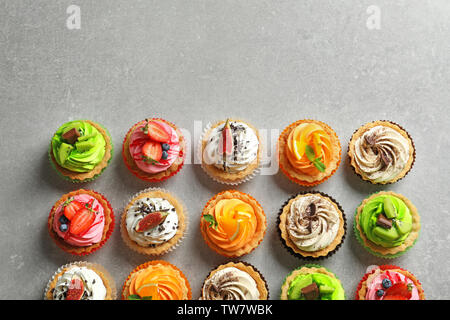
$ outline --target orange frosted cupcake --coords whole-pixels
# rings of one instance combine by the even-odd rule
[[[204,208],[200,222],[200,228],[205,241],[211,249],[224,256],[229,257],[238,257],[247,254],[256,248],[262,240],[265,234],[267,222],[264,212],[260,204],[253,198],[247,194],[234,190],[228,190],[220,193],[211,198]]]
[[[133,270],[125,281],[122,292],[122,300],[190,300],[192,296],[190,285],[184,274],[175,266],[163,260],[155,260],[144,263]]]
[[[313,186],[322,183],[335,173],[340,163],[341,155],[341,148],[339,140],[335,132],[326,124],[322,122],[314,120],[298,120],[284,129],[279,138],[278,143],[278,150],[279,164],[280,168],[289,179],[298,184],[306,186]]]

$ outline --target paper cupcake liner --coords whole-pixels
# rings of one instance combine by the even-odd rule
[[[180,245],[184,240],[189,226],[189,222],[188,218],[189,214],[184,203],[174,196],[170,192],[162,188],[152,187],[143,190],[137,193],[130,197],[126,204],[122,213],[120,225],[120,231],[122,238],[123,242],[132,250],[139,253],[144,255],[155,256],[160,256],[164,254],[168,253],[172,251]],[[149,253],[150,249],[155,249],[152,247],[144,247],[140,246],[129,237],[126,229],[125,220],[126,214],[125,209],[130,202],[134,199],[140,195],[144,193],[152,192],[153,191],[158,191],[166,193],[171,195],[178,203],[182,207],[184,218],[184,230],[182,236],[173,244],[167,249],[159,253]],[[155,246],[157,247],[163,245],[168,242],[164,242],[163,244]]]
[[[365,244],[358,229],[357,228],[357,224],[356,217],[358,213],[358,209],[362,204],[363,201],[371,196],[379,193],[383,191],[379,191],[371,194],[360,202],[355,211],[355,217],[353,221],[353,230],[356,238],[359,243],[370,253],[375,256],[380,258],[391,259],[396,258],[404,254],[412,248],[416,243],[419,238],[420,234],[420,231],[417,237],[411,245],[407,247],[403,251],[393,254],[382,254],[373,250],[367,246]]]
[[[266,232],[267,226],[267,221],[266,216],[262,207],[258,201],[249,195],[245,193],[235,190],[225,190],[215,195],[207,202],[202,211],[199,224],[202,236],[204,240],[208,247],[220,255],[229,258],[235,258],[240,257],[246,255],[250,253],[258,247],[264,238]],[[245,250],[241,249],[238,251],[244,251],[244,253],[238,254],[234,253],[228,253],[222,252],[217,248],[211,244],[202,230],[202,225],[201,218],[203,215],[203,213],[210,204],[211,202],[216,201],[217,197],[218,197],[227,192],[237,193],[241,196],[248,198],[255,202],[257,206],[261,209],[261,213],[264,217],[264,224],[262,233],[256,244],[250,249]]]
[[[330,273],[334,275],[334,277],[340,281],[341,285],[344,290],[344,298],[347,299],[347,294],[346,296],[345,290],[342,284],[342,282],[336,274],[329,269],[319,264],[318,264],[309,263],[305,264],[296,268],[286,275],[282,283],[282,284],[281,288],[286,285],[287,278],[292,275],[293,272],[297,270],[299,270],[306,267],[307,268],[323,268]],[[280,288],[280,297],[281,299],[282,291]]]
[[[306,187],[310,187],[315,186],[321,184],[326,181],[331,177],[332,177],[339,167],[341,162],[342,149],[339,138],[337,134],[330,126],[323,122],[317,120],[309,119],[304,119],[293,122],[283,130],[278,139],[277,144],[277,150],[278,156],[277,158],[279,167],[284,174],[293,182]],[[290,130],[300,122],[298,121],[310,121],[317,122],[326,127],[330,129],[334,134],[338,143],[339,147],[339,152],[338,159],[336,163],[336,167],[326,176],[319,180],[311,182],[301,180],[293,176],[280,160],[280,154],[279,145],[281,137],[284,136],[287,131]]]
[[[407,272],[412,276],[414,277],[413,282],[417,282],[420,286],[420,288],[418,287],[419,294],[423,296],[423,299],[425,299],[424,294],[423,288],[419,280],[409,271],[399,267],[395,265],[382,265],[378,266],[378,268],[384,271],[386,270],[397,269]],[[363,277],[360,281],[355,292],[355,300],[360,300],[359,297],[359,292],[367,279],[369,275],[373,274],[377,268],[370,270],[370,272],[366,272]]]
[[[73,266],[80,267],[86,267],[91,269],[95,271],[102,279],[107,290],[107,296],[110,291],[110,300],[115,300],[117,297],[117,290],[116,285],[114,279],[108,271],[101,265],[96,263],[92,263],[83,261],[77,261],[75,262],[71,262],[60,267],[58,269],[52,276],[48,282],[44,290],[44,300],[52,300],[48,298],[48,294],[51,289],[53,283],[62,273],[65,269]]]
[[[278,214],[276,227],[279,238],[282,244],[287,251],[294,257],[309,261],[318,261],[329,257],[335,254],[342,245],[345,239],[347,232],[347,222],[345,213],[343,209],[339,203],[332,197],[325,193],[318,191],[302,191],[288,198],[283,204],[280,209]],[[302,194],[319,194],[330,199],[332,201],[337,205],[339,210],[341,211],[344,223],[343,227],[344,229],[344,233],[340,242],[334,249],[323,256],[316,257],[310,256],[304,256],[300,253],[295,252],[292,248],[287,245],[282,237],[281,231],[279,227],[281,221],[280,217],[284,207],[289,203],[289,201]]]
[[[376,120],[379,121],[384,122],[388,122],[396,126],[402,130],[404,132],[405,132],[411,142],[413,149],[413,156],[412,154],[413,159],[409,169],[404,174],[403,176],[399,178],[394,181],[381,183],[381,182],[376,183],[364,178],[361,174],[357,172],[355,167],[353,166],[351,162],[350,151],[350,144],[355,134],[359,129],[367,124],[367,123],[361,126],[353,132],[353,133],[350,140],[349,141],[347,149],[347,160],[350,167],[355,174],[363,181],[372,185],[384,185],[393,184],[401,180],[406,177],[411,170],[414,164],[415,164],[416,156],[416,148],[414,142],[414,141],[408,131],[407,131],[401,126],[395,122],[388,120]],[[374,122],[376,121],[371,121]]]
[[[73,191],[63,195],[55,204],[50,211],[48,218],[48,227],[49,233],[55,244],[67,253],[78,256],[83,256],[91,254],[100,249],[107,242],[114,230],[115,224],[115,218],[113,209],[110,203],[105,196],[98,192],[92,190],[86,189],[78,189],[80,190]],[[69,197],[85,190],[89,195],[94,196],[92,193],[99,197],[106,202],[107,208],[110,212],[109,217],[110,219],[109,228],[104,236],[100,242],[86,247],[80,246],[75,246],[65,243],[63,239],[58,236],[54,230],[53,232],[53,227],[51,223],[54,213],[57,208],[56,203],[58,203],[60,199],[66,196]]]
[[[234,181],[226,181],[222,180],[218,177],[214,176],[211,172],[208,171],[204,165],[203,160],[203,142],[205,139],[207,134],[213,125],[209,122],[204,129],[198,142],[197,147],[197,159],[201,162],[201,167],[206,174],[212,179],[216,182],[223,184],[232,186],[236,186],[242,183],[249,181],[253,178],[260,173],[262,166],[262,162],[260,158],[257,167],[250,173],[241,179]],[[264,147],[260,139],[259,142],[259,149],[260,147],[259,153],[261,156]]]
[[[169,266],[178,271],[183,279],[184,279],[188,292],[187,300],[191,300],[192,298],[192,293],[190,285],[188,279],[180,269],[174,265],[166,261],[162,260],[153,260],[142,264],[138,266],[131,272],[130,273],[124,282],[122,289],[121,298],[123,300],[127,300],[125,296],[124,297],[125,290],[127,287],[127,282],[132,278],[133,274],[140,270],[144,269],[151,265],[155,265],[160,264],[164,265]]]
[[[229,263],[236,264],[241,263],[246,266],[249,267],[253,268],[254,271],[259,274],[260,277],[265,286],[265,288],[267,292],[267,298],[264,300],[269,300],[270,298],[270,294],[268,284],[262,273],[253,265],[247,262],[241,261],[237,261],[233,262],[229,262]],[[216,271],[219,267],[229,264],[227,263],[223,264],[219,264],[212,268],[205,279],[204,280],[202,285],[200,289],[200,296],[199,300],[203,300],[203,295],[202,293],[204,285],[205,281],[210,278],[212,272]]]
[[[110,164],[113,157],[114,151],[114,146],[113,141],[109,132],[104,126],[96,122],[94,123],[98,125],[106,132],[107,136],[108,135],[110,142],[110,148],[111,146],[110,153],[111,155],[106,164],[101,170],[99,173],[90,178],[86,178],[81,180],[79,179],[73,179],[68,176],[64,175],[59,169],[60,166],[54,161],[53,160],[53,154],[52,146],[51,142],[48,150],[47,153],[51,167],[55,170],[57,174],[65,180],[74,183],[83,183],[93,181],[99,177],[105,170],[109,165]]]
[[[130,172],[137,177],[142,180],[150,182],[159,182],[164,181],[177,174],[181,170],[184,165],[186,154],[186,145],[181,146],[180,153],[178,158],[182,158],[182,162],[178,165],[177,169],[172,172],[168,175],[165,175],[160,178],[154,177],[162,172],[156,173],[152,177],[152,174],[144,172],[135,165],[134,169],[128,162],[127,158],[127,154],[129,154],[129,150],[125,148],[126,141],[131,134],[135,126],[146,120],[142,120],[134,124],[128,131],[124,138],[122,145],[122,155],[123,161]],[[177,130],[177,134],[181,137],[185,144],[184,136],[182,136],[178,128],[172,123],[168,121],[161,118],[149,118],[149,120],[157,120],[162,121],[168,124],[172,127]]]

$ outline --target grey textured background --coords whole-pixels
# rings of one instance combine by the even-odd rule
[[[0,0],[0,144],[1,148],[0,221],[0,299],[40,299],[48,279],[60,265],[81,259],[63,253],[49,238],[46,225],[49,209],[61,195],[81,186],[64,181],[50,168],[46,153],[50,138],[59,125],[69,120],[85,118],[100,122],[110,130],[116,149],[111,165],[96,182],[81,185],[104,193],[112,204],[118,218],[128,197],[151,184],[140,181],[127,171],[120,155],[122,140],[129,127],[146,117],[161,116],[194,134],[194,121],[208,122],[232,116],[245,119],[262,129],[281,129],[296,119],[313,118],[327,122],[339,134],[344,152],[353,131],[366,122],[379,119],[395,120],[406,128],[414,139],[417,151],[416,163],[407,177],[396,184],[382,187],[362,182],[349,168],[346,156],[333,178],[314,189],[328,193],[341,203],[351,226],[355,209],[362,199],[374,191],[388,189],[404,194],[416,204],[422,217],[422,231],[416,246],[403,256],[392,261],[373,257],[359,246],[350,227],[344,244],[334,256],[320,262],[340,276],[349,298],[353,298],[355,289],[367,266],[372,264],[393,263],[408,269],[419,278],[429,299],[450,299],[449,262],[449,169],[449,114],[450,2],[446,0],[420,1],[295,1],[291,0],[203,1],[8,1]],[[181,198],[189,209],[190,226],[184,242],[174,251],[162,257],[181,268],[191,283],[194,299],[198,297],[203,280],[211,268],[229,260],[210,251],[201,237],[198,226],[201,209],[209,198],[225,188],[209,179],[198,165],[187,164],[180,173],[166,182],[152,185],[166,188]],[[287,273],[305,262],[291,256],[278,241],[275,223],[278,209],[291,194],[304,189],[292,183],[280,173],[258,177],[237,188],[254,196],[262,205],[269,221],[265,240],[254,252],[242,258],[260,269],[268,282],[272,299],[278,299],[280,286]],[[112,237],[101,250],[83,259],[103,264],[113,275],[119,289],[130,270],[149,259],[130,250],[123,244],[117,227]],[[81,6],[81,30],[67,30],[66,9],[71,3]],[[381,10],[381,30],[369,30],[366,26],[368,5],[378,5]]]

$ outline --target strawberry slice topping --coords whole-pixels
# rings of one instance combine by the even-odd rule
[[[162,148],[160,143],[159,142],[147,141],[142,148],[144,162],[148,162],[150,163],[154,162],[158,162],[161,159],[162,155]]]
[[[90,209],[86,207],[84,207],[76,212],[76,213],[73,217],[70,223],[69,232],[74,235],[78,235],[81,234],[90,228],[93,223],[95,219],[95,213]]]
[[[80,300],[83,295],[84,289],[84,285],[82,280],[78,277],[74,276],[74,278],[69,282],[66,298],[66,300]]]
[[[146,129],[148,136],[149,136],[151,140],[162,143],[166,143],[170,141],[170,136],[168,132],[164,129],[164,127],[157,122],[155,121],[149,121],[146,126],[144,130],[145,131]]]
[[[136,228],[137,233],[138,232],[143,232],[153,228],[157,226],[163,222],[166,218],[168,214],[168,212],[161,212],[157,211],[159,212],[155,212],[147,214],[144,218],[140,220]]]
[[[394,298],[400,297],[405,298],[401,300],[408,300],[410,299],[412,295],[411,291],[408,287],[408,284],[405,282],[399,282],[397,283],[396,283],[386,290],[386,294],[385,295],[384,300],[389,297],[396,297]],[[397,299],[389,299],[392,300],[399,300]]]
[[[73,216],[77,213],[76,212],[82,208],[83,208],[83,204],[82,203],[71,198],[72,199],[70,199],[64,203],[64,215],[68,220],[72,220]]]

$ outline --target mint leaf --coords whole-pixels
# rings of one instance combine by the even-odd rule
[[[322,156],[316,158],[316,155],[314,150],[311,146],[307,145],[306,145],[305,149],[305,153],[307,157],[311,162],[320,172],[324,172],[326,168],[326,167],[322,161],[321,163]]]
[[[305,149],[305,153],[309,161],[310,160],[312,162],[314,161],[316,156],[315,153],[314,149],[310,146],[308,145],[306,145]]]
[[[145,296],[141,299],[144,300],[152,300],[152,296]]]
[[[139,295],[133,294],[134,295],[130,295],[126,298],[129,300],[141,300],[141,297]]]
[[[217,222],[214,217],[214,216],[208,214],[204,214],[206,215],[203,215],[203,217],[205,221],[210,223],[209,227],[212,227],[217,228],[218,223]]]
[[[314,166],[321,172],[324,172],[326,168],[326,167],[321,161],[317,160],[313,162]]]

